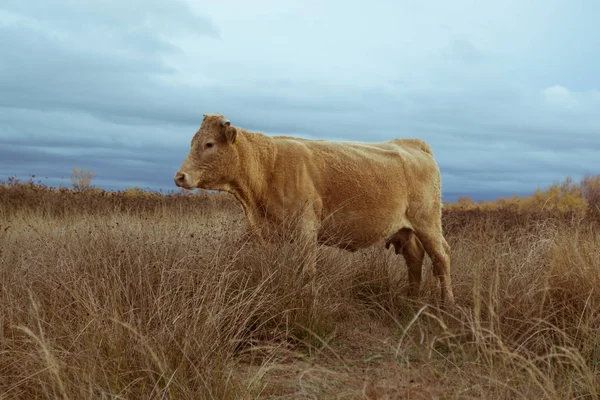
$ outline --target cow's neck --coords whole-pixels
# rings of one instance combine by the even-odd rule
[[[240,149],[239,155],[240,159],[239,168],[239,172],[232,183],[230,188],[231,193],[238,199],[244,208],[247,215],[251,213],[256,217],[265,212],[265,207],[267,207],[265,194],[267,193],[270,178],[274,171],[276,146],[274,144],[272,139],[266,135],[242,131],[238,133]]]

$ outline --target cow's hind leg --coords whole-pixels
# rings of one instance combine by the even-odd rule
[[[402,250],[402,253],[406,261],[408,269],[409,287],[409,296],[414,298],[419,296],[422,276],[422,266],[425,254],[425,251],[419,239],[411,232],[410,238]]]
[[[454,298],[451,286],[450,267],[450,247],[443,236],[441,225],[440,223],[432,223],[428,225],[422,223],[415,226],[415,233],[417,237],[421,242],[425,250],[431,259],[435,273],[439,281],[441,294],[441,302],[443,306],[446,301],[450,306],[454,304]]]
[[[409,287],[408,294],[410,298],[417,298],[420,294],[420,290],[422,275],[422,268],[425,252],[421,243],[410,228],[403,228],[398,232],[389,240],[386,243],[386,248],[389,248],[390,243],[394,245],[396,255],[397,254],[402,254],[406,261],[408,272]]]

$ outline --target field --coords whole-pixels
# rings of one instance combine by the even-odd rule
[[[36,185],[15,183],[0,187],[0,398],[241,399],[263,398],[328,399],[476,399],[600,399],[600,230],[597,218],[576,213],[454,209],[444,211],[444,231],[452,250],[452,276],[457,308],[446,312],[436,307],[439,294],[428,257],[424,267],[424,289],[418,303],[405,298],[407,282],[404,260],[382,246],[352,254],[326,247],[320,248],[316,292],[306,291],[298,269],[301,241],[275,243],[273,250],[263,250],[247,237],[242,211],[229,196],[174,195],[51,189]]]

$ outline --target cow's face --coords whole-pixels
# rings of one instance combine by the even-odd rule
[[[189,153],[174,178],[175,184],[180,187],[190,190],[198,188],[205,189],[221,189],[228,186],[234,177],[238,166],[238,154],[236,149],[237,141],[237,131],[223,115],[205,115],[200,128],[191,141],[191,148]]]

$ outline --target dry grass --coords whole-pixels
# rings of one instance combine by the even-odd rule
[[[458,309],[448,315],[435,307],[438,293],[427,258],[422,302],[412,305],[404,296],[407,283],[404,261],[382,247],[352,254],[329,248],[320,249],[316,294],[305,289],[299,268],[302,241],[277,243],[273,249],[265,252],[246,239],[242,211],[227,197],[131,196],[121,193],[71,192],[17,184],[0,187],[0,398],[215,398],[512,398],[600,398],[600,232],[595,221],[559,215],[452,211],[444,214],[445,231],[452,250],[452,275]]]

